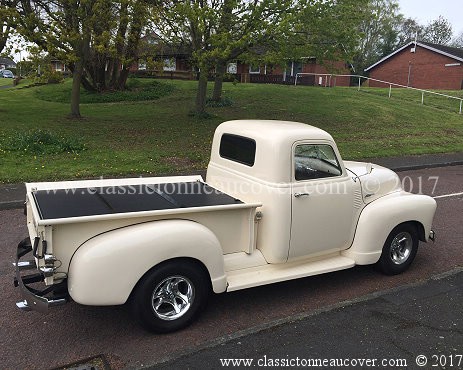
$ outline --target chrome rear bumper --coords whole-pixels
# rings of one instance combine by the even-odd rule
[[[38,312],[47,313],[49,308],[55,306],[64,304],[69,300],[67,292],[65,288],[66,282],[64,281],[58,284],[46,287],[42,290],[37,289],[28,285],[45,281],[44,280],[44,276],[42,272],[38,272],[30,275],[21,276],[21,271],[36,269],[35,260],[21,261],[19,260],[33,251],[30,239],[26,238],[18,244],[16,261],[14,265],[16,268],[14,283],[16,287],[19,287],[23,300],[15,304],[20,310],[28,311],[33,310]],[[49,297],[50,293],[54,296]]]

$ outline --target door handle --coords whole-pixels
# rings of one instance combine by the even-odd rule
[[[296,193],[293,195],[297,198],[304,197],[304,196],[308,196],[311,194],[309,193]]]

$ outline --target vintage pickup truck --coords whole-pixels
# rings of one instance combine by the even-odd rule
[[[375,264],[387,275],[404,272],[413,261],[420,241],[435,240],[431,227],[437,203],[431,197],[403,192],[398,176],[394,172],[374,164],[343,161],[332,137],[323,130],[302,123],[258,120],[240,120],[222,123],[215,131],[206,182],[199,176],[96,180],[27,184],[26,212],[29,237],[18,244],[15,284],[20,287],[23,300],[16,304],[20,309],[47,312],[50,307],[72,300],[82,305],[122,305],[129,301],[136,316],[147,329],[157,332],[169,332],[185,327],[202,311],[211,292],[220,293],[345,269],[358,265]],[[26,254],[33,254],[33,260],[20,261]],[[24,275],[23,271],[33,269],[35,273]]]

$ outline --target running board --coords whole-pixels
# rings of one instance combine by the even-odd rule
[[[331,257],[324,259],[310,262],[306,261],[301,261],[278,264],[269,264],[262,266],[227,272],[228,287],[227,291],[232,291],[274,283],[289,280],[316,275],[350,268],[355,266],[355,261],[349,258],[337,255],[338,256]]]

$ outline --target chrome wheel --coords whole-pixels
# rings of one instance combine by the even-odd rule
[[[411,223],[405,223],[397,226],[391,231],[384,244],[380,258],[377,265],[381,270],[384,273],[388,275],[395,275],[403,272],[407,270],[413,261],[417,253],[419,243],[418,226]]]
[[[410,233],[406,232],[401,232],[396,235],[391,244],[390,255],[391,259],[394,264],[399,265],[405,262],[409,257],[412,251],[413,247],[413,239]]]
[[[198,262],[184,258],[178,258],[157,265],[145,274],[136,286],[131,298],[131,307],[134,315],[147,330],[158,333],[172,332],[186,327],[198,317],[205,307],[212,288],[210,277],[206,270]]]
[[[155,288],[151,298],[152,308],[157,317],[163,320],[170,321],[175,320],[181,317],[190,309],[195,297],[195,292],[193,284],[188,278],[181,276],[171,276],[161,281]]]

